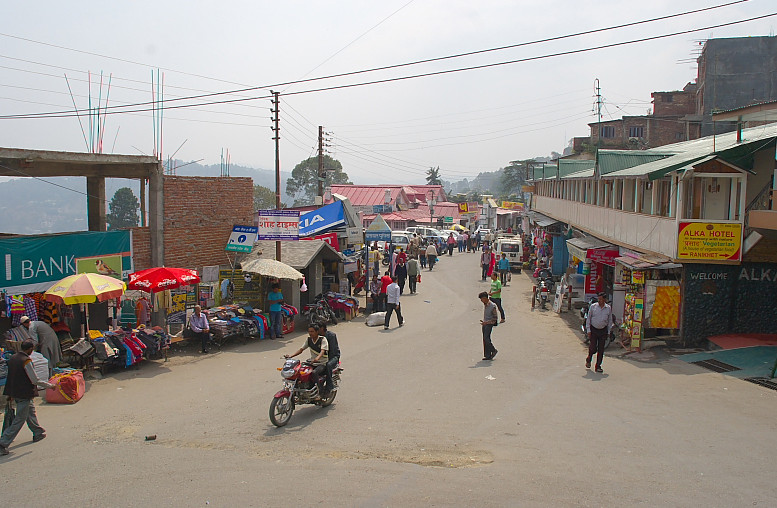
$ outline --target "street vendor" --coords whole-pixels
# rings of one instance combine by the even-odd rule
[[[194,312],[189,319],[189,326],[194,334],[194,337],[200,339],[202,348],[200,353],[208,353],[207,346],[210,336],[210,329],[208,320],[206,315],[201,312],[201,305],[195,305]]]
[[[36,349],[48,360],[50,368],[55,367],[58,363],[62,362],[62,354],[60,342],[56,333],[48,323],[36,320],[34,321],[27,316],[22,316],[21,323],[28,331],[31,338],[36,343]]]

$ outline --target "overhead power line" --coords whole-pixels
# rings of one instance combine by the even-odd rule
[[[597,33],[678,17],[746,2],[751,0],[736,0],[736,1],[714,6],[618,25],[504,46],[392,65],[385,66],[318,77],[212,93],[172,98],[165,102],[201,99],[209,97],[235,94],[278,87],[349,76],[451,59],[526,46]],[[480,69],[591,51],[692,33],[744,23],[777,15],[777,13],[770,14],[694,29],[592,47],[487,64],[379,80],[284,93],[286,96],[362,86]],[[264,95],[227,100],[203,102],[198,104],[181,106],[171,105],[163,106],[169,109],[217,104],[225,104],[243,102],[252,100],[269,99],[271,95]],[[60,111],[58,112],[0,116],[0,119],[68,115],[71,111]],[[151,104],[150,102],[141,102],[130,106],[115,106],[111,108],[119,108],[143,106]],[[0,35],[35,42],[41,42],[1,33]],[[57,46],[46,43],[40,43],[51,46]]]

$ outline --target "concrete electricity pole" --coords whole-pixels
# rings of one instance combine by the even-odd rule
[[[280,108],[279,97],[279,92],[270,91],[273,95],[272,103],[274,107],[270,110],[274,115],[272,119],[274,124],[271,128],[274,132],[274,137],[272,138],[275,142],[275,166],[276,188],[276,208],[278,211],[281,207],[281,189],[280,170],[279,147],[280,132],[279,119],[279,112]],[[281,262],[281,242],[276,240],[276,260]]]
[[[323,126],[318,126],[318,166],[317,175],[318,185],[317,194],[321,199],[321,203],[323,206],[323,192],[325,176],[324,167],[324,154],[323,149],[324,145],[323,140]]]

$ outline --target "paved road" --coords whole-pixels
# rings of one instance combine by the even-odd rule
[[[419,294],[402,297],[407,326],[385,330],[365,327],[359,319],[336,326],[346,367],[339,397],[329,409],[301,406],[286,428],[275,429],[267,418],[270,399],[280,385],[280,356],[299,347],[303,336],[237,345],[207,357],[184,353],[165,363],[149,362],[138,370],[116,373],[90,384],[85,398],[74,406],[40,405],[38,414],[50,437],[33,446],[26,428],[0,463],[4,504],[15,506],[286,506],[293,503],[362,506],[777,506],[773,468],[777,450],[777,393],[672,359],[653,364],[607,358],[602,376],[584,369],[585,351],[572,329],[557,314],[529,310],[530,279],[517,274],[503,295],[508,317],[493,333],[499,354],[494,362],[483,361],[479,322],[483,307],[475,295],[487,286],[480,282],[476,254],[445,257],[432,273],[424,272]],[[144,442],[148,434],[157,434],[157,441]]]

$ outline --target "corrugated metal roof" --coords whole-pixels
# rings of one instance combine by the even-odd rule
[[[408,197],[404,193],[401,186],[374,186],[352,185],[331,185],[331,193],[340,194],[346,196],[353,206],[361,206],[380,205],[384,204],[385,189],[389,189],[392,203],[396,202],[397,197],[402,195],[403,201],[407,201]]]
[[[594,177],[594,168],[590,168],[570,174],[562,178],[565,179],[588,178]]]
[[[598,151],[599,157],[599,171],[601,175],[604,175],[618,171],[669,157],[670,154],[663,152],[659,153],[648,150],[605,150],[603,149]]]
[[[652,152],[662,151],[671,154],[671,156],[644,164],[607,174],[606,178],[635,177],[647,177],[652,180],[660,178],[669,172],[700,160],[716,153],[725,159],[726,154],[733,154],[744,149],[751,154],[751,145],[768,143],[777,138],[777,123],[742,130],[742,143],[737,143],[737,133],[733,132],[721,134],[652,149]]]
[[[595,164],[595,160],[573,159],[558,159],[558,173],[560,178],[574,173],[593,168]]]
[[[322,250],[323,252],[323,258],[327,260],[342,260],[341,254],[334,250],[329,244],[322,240],[302,240],[298,241],[287,241],[283,242],[281,254],[281,261],[298,270],[305,269]],[[275,247],[276,242],[263,240],[255,242],[253,252],[246,256],[245,260],[260,258],[266,258],[275,259],[276,248]]]
[[[549,164],[545,163],[547,164],[543,164],[543,174],[545,179],[554,179],[558,177],[558,166],[555,164]]]

